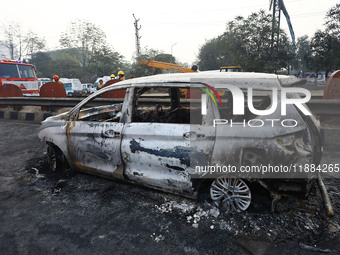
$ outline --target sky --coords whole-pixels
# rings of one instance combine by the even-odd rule
[[[237,16],[247,16],[262,9],[269,12],[269,0],[240,0],[236,1],[224,0],[195,1],[185,0],[160,1],[156,0],[127,0],[123,1],[107,0],[88,1],[68,0],[51,1],[37,0],[15,0],[2,2],[1,26],[14,22],[20,25],[23,31],[33,30],[39,37],[46,39],[48,50],[59,49],[59,40],[61,33],[66,31],[70,23],[78,19],[87,20],[101,28],[107,34],[107,42],[128,61],[132,60],[133,55],[136,51],[133,13],[141,26],[139,32],[141,37],[140,42],[142,48],[146,47],[172,54],[182,63],[194,64],[201,46],[207,41],[223,33],[227,22],[231,21]],[[312,36],[316,30],[323,28],[325,13],[340,0],[283,0],[290,16],[296,38],[305,35]],[[282,14],[281,27],[289,34],[288,26],[285,19]]]

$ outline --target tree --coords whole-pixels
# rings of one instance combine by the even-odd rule
[[[209,70],[218,69],[222,66],[234,65],[233,64],[233,58],[231,52],[225,51],[225,47],[227,38],[225,38],[221,36],[219,36],[208,41],[202,46],[200,48],[198,58],[199,59],[198,64],[200,68],[200,70]]]
[[[20,32],[20,28],[18,24],[14,23],[9,23],[11,24],[4,25],[2,28],[2,33],[4,38],[5,39],[0,42],[3,47],[7,49],[10,55],[10,59],[17,59],[17,54],[18,48],[17,50],[18,44],[18,39],[17,37]]]
[[[339,67],[340,61],[339,63],[340,51],[340,44],[339,40],[330,34],[324,31],[318,30],[314,35],[311,43],[313,55],[313,67],[316,72],[322,71],[326,71],[325,72],[327,78],[329,72]]]
[[[70,55],[70,50],[56,50],[58,51],[44,52],[39,52],[32,55],[31,63],[35,65],[38,73],[38,77],[48,77],[52,78],[52,76],[56,74],[60,77],[75,78],[81,78],[82,70],[77,59]]]
[[[108,46],[106,45],[102,45],[102,47],[98,49],[95,50],[91,58],[91,62],[88,67],[88,72],[94,75],[94,77],[99,77],[106,76],[112,74],[117,74],[119,70],[123,69],[124,64],[123,61],[123,56],[116,52]]]
[[[90,60],[94,53],[100,50],[106,43],[106,36],[104,32],[100,28],[88,21],[84,20],[77,20],[70,24],[66,32],[63,32],[59,41],[61,46],[69,49],[73,49],[72,53],[74,57],[78,60],[82,68],[83,72],[83,76],[86,80],[87,72],[87,68]]]
[[[326,21],[325,26],[326,24],[326,29],[331,35],[339,40],[340,40],[340,3],[338,3],[327,12],[326,17]]]
[[[239,16],[227,23],[226,30],[222,35],[210,41],[200,49],[199,58],[200,68],[207,66],[212,67],[216,61],[215,67],[225,65],[241,65],[246,71],[263,72],[273,72],[283,67],[289,68],[289,64],[294,56],[294,50],[285,32],[280,29],[280,40],[277,46],[273,49],[271,45],[272,20],[271,15],[266,14],[262,9],[258,13],[253,13],[247,18]],[[225,60],[225,64],[220,62]]]
[[[36,53],[44,49],[46,44],[45,39],[42,39],[37,36],[38,35],[31,31],[29,31],[26,36],[24,42],[25,40],[26,46],[26,59],[30,59]]]
[[[313,58],[313,66],[316,72],[322,70],[326,72],[326,78],[329,72],[335,69],[340,68],[340,9],[340,4],[337,4],[329,10],[326,15],[325,30],[317,30],[314,35],[311,43]]]
[[[20,25],[12,21],[11,23],[4,25],[2,29],[2,33],[5,40],[0,41],[0,44],[8,50],[10,59],[22,60],[25,55],[27,59],[32,56],[32,55],[45,47],[45,40],[38,37],[34,32],[30,31],[27,33],[23,32]]]
[[[40,77],[52,77],[54,72],[53,61],[52,56],[51,58],[50,54],[42,52],[38,52],[38,53],[32,55],[30,62],[31,63],[36,66],[37,72],[37,76]]]
[[[164,53],[161,53],[157,55],[153,58],[156,62],[157,61],[163,62],[176,64],[177,63],[176,59],[173,55]]]
[[[312,61],[312,57],[311,42],[307,35],[300,37],[297,39],[296,48],[296,56],[292,63],[294,70],[298,72],[302,71],[302,73],[306,72],[309,68],[311,65]]]
[[[78,60],[67,51],[56,51],[56,56],[52,63],[54,70],[53,69],[53,74],[58,74],[59,77],[70,78],[77,78],[82,77],[82,69],[80,65],[79,64]]]
[[[139,77],[157,74],[161,73],[163,71],[160,69],[151,67],[143,65],[139,65],[138,61],[141,60],[139,59],[144,60],[153,59],[153,60],[171,63],[176,63],[175,58],[170,54],[165,54],[161,51],[153,49],[150,49],[146,47],[144,48],[143,48],[140,56],[135,58],[135,59],[134,63],[130,66],[131,74],[135,77]]]

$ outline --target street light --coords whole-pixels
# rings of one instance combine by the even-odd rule
[[[171,55],[173,55],[173,48],[177,43],[178,42],[174,43],[171,47]]]

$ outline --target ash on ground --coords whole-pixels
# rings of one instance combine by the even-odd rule
[[[132,185],[67,170],[56,172],[49,172],[46,155],[31,160],[26,167],[18,172],[16,177],[17,191],[5,191],[0,195],[1,201],[5,201],[0,210],[7,213],[1,213],[2,230],[0,234],[0,249],[7,254],[47,254],[51,253],[106,254],[156,253],[167,254],[179,253],[194,254],[303,254],[332,252],[340,255],[340,221],[339,212],[340,206],[339,179],[324,179],[328,189],[336,214],[333,218],[328,218],[325,214],[319,190],[316,186],[312,188],[308,199],[283,198],[279,202],[276,213],[270,211],[270,196],[261,189],[255,195],[251,206],[247,211],[240,213],[226,213],[221,210],[206,196],[202,196],[196,201]]]

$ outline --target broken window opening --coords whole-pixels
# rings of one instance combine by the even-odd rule
[[[117,103],[117,98],[121,98],[121,102],[125,99],[121,97],[123,92],[125,96],[125,89],[123,90],[109,91],[99,95],[84,105],[82,107],[79,111],[78,120],[82,121],[105,122],[120,122],[120,118],[122,114],[122,107],[123,103]],[[93,102],[97,98],[112,98],[112,103],[104,103],[104,101],[102,106],[98,101],[99,106],[89,107]]]
[[[190,88],[168,87],[149,88],[145,87],[143,88],[137,88],[135,94],[133,110],[132,122],[140,122],[163,123],[193,124],[202,124],[201,103],[192,104],[191,100],[184,94],[190,92]],[[194,122],[192,116],[195,115]]]

